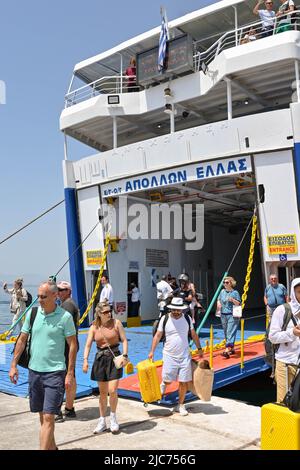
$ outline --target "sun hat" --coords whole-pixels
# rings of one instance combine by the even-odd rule
[[[65,281],[60,281],[57,285],[58,289],[67,289],[71,290],[71,284],[69,282]]]
[[[174,297],[171,302],[167,307],[172,310],[186,310],[188,306],[183,303],[183,299],[179,297]]]

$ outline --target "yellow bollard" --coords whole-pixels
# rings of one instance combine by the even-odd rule
[[[266,306],[266,330],[268,329],[270,321],[270,317],[268,312],[268,308]]]
[[[240,366],[242,370],[244,367],[244,324],[245,320],[243,319],[241,319],[241,366]]]
[[[214,334],[213,329],[213,325],[211,325],[210,328],[210,367],[212,370],[213,366],[213,335],[214,337],[213,332]]]

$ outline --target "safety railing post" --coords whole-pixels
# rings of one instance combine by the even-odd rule
[[[213,367],[213,345],[214,333],[213,326],[211,323],[210,330],[210,348],[209,346],[210,354],[210,359],[209,364],[210,362],[210,366],[211,370]]]
[[[240,366],[241,370],[244,369],[244,325],[245,321],[242,317],[241,322],[241,361]]]

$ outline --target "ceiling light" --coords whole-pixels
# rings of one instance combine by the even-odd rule
[[[165,107],[164,112],[167,114],[172,114],[172,105],[170,103],[166,103],[168,104],[165,104]]]

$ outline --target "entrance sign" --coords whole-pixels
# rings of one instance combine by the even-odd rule
[[[268,251],[269,255],[281,255],[296,254],[298,253],[297,242],[296,234],[281,234],[277,235],[271,235],[267,237]]]
[[[126,178],[113,182],[101,185],[102,197],[108,197],[114,195],[123,195],[147,189],[151,190],[160,187],[183,183],[233,175],[242,173],[251,172],[251,160],[249,155],[242,157],[234,157],[229,159],[215,160],[182,166],[132,177],[133,178]]]
[[[86,263],[89,267],[90,266],[100,265],[102,261],[102,251],[100,250],[87,250],[86,253]]]

